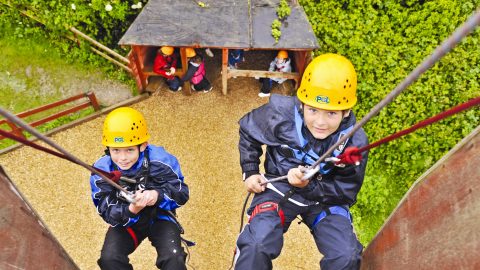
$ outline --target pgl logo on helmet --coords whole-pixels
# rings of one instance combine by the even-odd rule
[[[326,104],[330,103],[330,101],[328,97],[326,96],[322,96],[320,95],[316,97],[316,102],[319,103]]]
[[[123,137],[115,137],[114,140],[115,143],[123,143],[124,141]]]

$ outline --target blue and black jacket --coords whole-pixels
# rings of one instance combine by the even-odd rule
[[[177,159],[162,147],[148,145],[145,151],[140,153],[137,163],[128,170],[122,172],[122,176],[124,176],[138,180],[139,177],[144,177],[140,172],[145,170],[145,162],[148,163],[147,179],[146,183],[143,183],[146,190],[156,190],[159,194],[157,203],[153,206],[149,206],[135,215],[128,210],[129,203],[123,199],[117,189],[110,185],[97,175],[91,175],[90,180],[93,201],[101,217],[108,223],[113,226],[123,226],[128,227],[138,222],[142,214],[151,216],[149,218],[168,220],[175,222],[173,218],[165,214],[166,210],[171,211],[185,204],[189,198],[189,191],[188,187],[184,182],[184,177],[181,172],[179,163]],[[95,162],[94,167],[110,172],[118,168],[112,161],[109,155],[105,155]],[[127,190],[133,191],[136,187],[126,185]],[[143,211],[149,208],[152,208],[158,211]],[[152,212],[157,214],[151,217]]]
[[[288,171],[301,165],[305,166],[311,165],[345,134],[353,127],[356,121],[352,111],[348,117],[343,119],[338,130],[323,140],[315,139],[304,124],[301,102],[295,97],[272,95],[268,103],[250,112],[240,119],[240,139],[239,143],[240,161],[245,180],[250,175],[259,173],[260,158],[263,154],[262,145],[266,145],[266,149],[264,166],[267,178],[277,177],[287,175]],[[305,188],[295,188],[295,194],[290,198],[302,206],[318,204],[351,206],[355,203],[357,195],[362,185],[367,161],[367,154],[365,153],[359,166],[347,166],[343,168],[337,167],[330,164],[322,164],[320,174],[313,177]],[[336,149],[333,155],[335,156],[341,153],[344,148],[351,146],[362,147],[369,143],[363,129],[359,129],[354,135]],[[286,181],[270,183],[267,187],[282,195],[294,188]]]

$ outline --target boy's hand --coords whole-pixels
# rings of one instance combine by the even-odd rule
[[[266,186],[261,184],[266,182],[264,178],[264,177],[259,174],[254,174],[256,175],[252,175],[245,180],[244,183],[246,188],[248,192],[253,193],[260,193],[264,191]]]
[[[147,206],[151,206],[155,204],[157,202],[158,198],[158,192],[154,190],[147,190],[143,191],[143,193],[146,198],[147,204]]]
[[[303,180],[304,174],[302,171],[304,171],[306,167],[300,166],[297,168],[290,169],[287,176],[289,184],[296,187],[301,188],[303,188],[308,185],[309,181],[308,179]]]
[[[137,190],[134,197],[135,201],[131,203],[130,202],[129,208],[130,212],[136,214],[141,211],[141,210],[147,206],[150,206],[155,204],[158,198],[158,192],[154,190]]]

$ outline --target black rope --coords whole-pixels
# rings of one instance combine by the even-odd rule
[[[240,222],[239,234],[241,233],[243,228],[244,222],[244,217],[246,209],[247,204],[249,199],[251,195],[251,194],[249,191],[244,201],[241,213]],[[234,252],[231,265],[229,268],[229,270],[233,269],[235,257],[235,252]]]

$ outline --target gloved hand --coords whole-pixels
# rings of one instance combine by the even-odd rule
[[[361,160],[362,160],[362,156],[361,153],[357,147],[347,147],[342,154],[337,157],[340,160],[335,162],[336,165],[343,164],[359,165]]]
[[[175,73],[176,69],[173,67],[171,67],[170,70],[170,75],[176,74]]]

